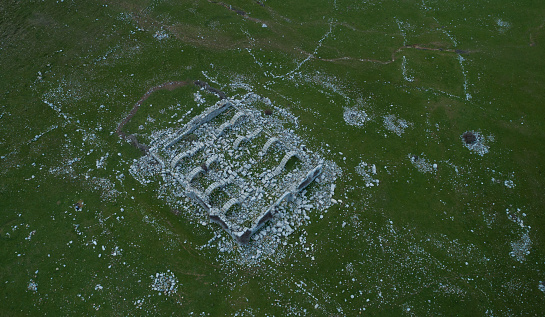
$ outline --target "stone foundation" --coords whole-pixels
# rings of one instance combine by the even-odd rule
[[[166,181],[172,180],[184,189],[182,193],[206,211],[211,222],[217,223],[237,241],[242,244],[249,242],[254,234],[269,221],[273,219],[281,205],[290,203],[322,173],[322,166],[319,160],[298,148],[288,130],[282,130],[280,123],[270,121],[271,119],[262,117],[259,111],[247,107],[239,102],[235,104],[227,99],[223,99],[192,119],[172,134],[163,134],[160,138],[153,140],[148,155],[156,160],[161,166],[161,173]],[[290,171],[286,171],[286,164],[294,156],[300,161]],[[195,135],[190,143],[185,137],[190,134]],[[222,195],[210,196],[217,190],[223,191]],[[212,201],[225,198],[220,197],[228,197],[227,201]],[[234,108],[234,113],[231,118],[226,120]],[[237,204],[236,212],[230,211]],[[277,143],[279,148],[271,149]],[[262,147],[257,144],[265,141]],[[223,112],[222,119],[217,119]]]

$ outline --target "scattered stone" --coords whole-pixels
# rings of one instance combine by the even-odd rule
[[[412,123],[405,121],[407,120],[397,118],[396,115],[388,115],[383,117],[383,122],[386,129],[400,136],[405,132],[405,129],[409,127]]]
[[[29,283],[28,284],[27,290],[28,288],[28,290],[33,292],[37,292],[38,286],[38,284],[31,279]]]
[[[366,122],[370,120],[369,117],[366,112],[358,107],[354,107],[348,108],[349,107],[345,108],[344,109],[343,118],[345,122],[349,125],[360,127],[364,125],[365,123]]]
[[[84,204],[83,200],[79,200],[74,206],[75,210],[77,211],[81,211],[84,205]]]
[[[523,233],[518,241],[511,242],[512,251],[508,254],[516,260],[521,263],[525,261],[526,260],[526,256],[530,254],[530,250],[532,245],[532,242],[529,235],[529,232],[524,232],[526,233]]]
[[[379,185],[379,181],[378,179],[374,179],[373,176],[377,174],[376,166],[374,164],[370,165],[369,165],[365,162],[362,161],[355,169],[358,174],[362,176],[364,181],[365,181],[365,186],[368,187],[378,186]]]
[[[175,276],[173,272],[167,271],[167,273],[157,273],[154,275],[150,275],[153,281],[151,285],[151,289],[159,292],[159,295],[163,294],[166,295],[172,295],[176,293],[178,288],[177,283],[178,285],[178,280]]]
[[[423,152],[420,156],[409,154],[408,156],[410,160],[413,165],[419,172],[426,173],[432,173],[436,172],[437,166],[437,164],[433,164],[431,163],[425,158]]]
[[[467,131],[462,134],[461,138],[465,147],[469,149],[469,150],[478,154],[481,156],[489,152],[489,147],[487,144],[487,140],[493,141],[493,135],[486,138],[479,132],[473,131]]]
[[[506,180],[504,183],[504,185],[508,188],[513,188],[517,185],[511,180]]]

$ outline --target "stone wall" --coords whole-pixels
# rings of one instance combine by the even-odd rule
[[[181,129],[177,132],[177,136],[166,145],[165,148],[169,148],[178,142],[185,136],[191,133],[195,130],[201,125],[210,121],[223,112],[231,107],[234,107],[232,103],[225,99],[219,102],[215,105],[211,107],[205,112],[195,117],[191,120]]]

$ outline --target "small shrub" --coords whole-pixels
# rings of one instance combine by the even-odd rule
[[[272,109],[265,109],[264,112],[265,115],[272,115],[273,111]]]

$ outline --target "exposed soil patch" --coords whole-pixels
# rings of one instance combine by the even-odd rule
[[[84,204],[83,200],[79,200],[74,206],[75,210],[77,211],[81,211],[84,205]]]

